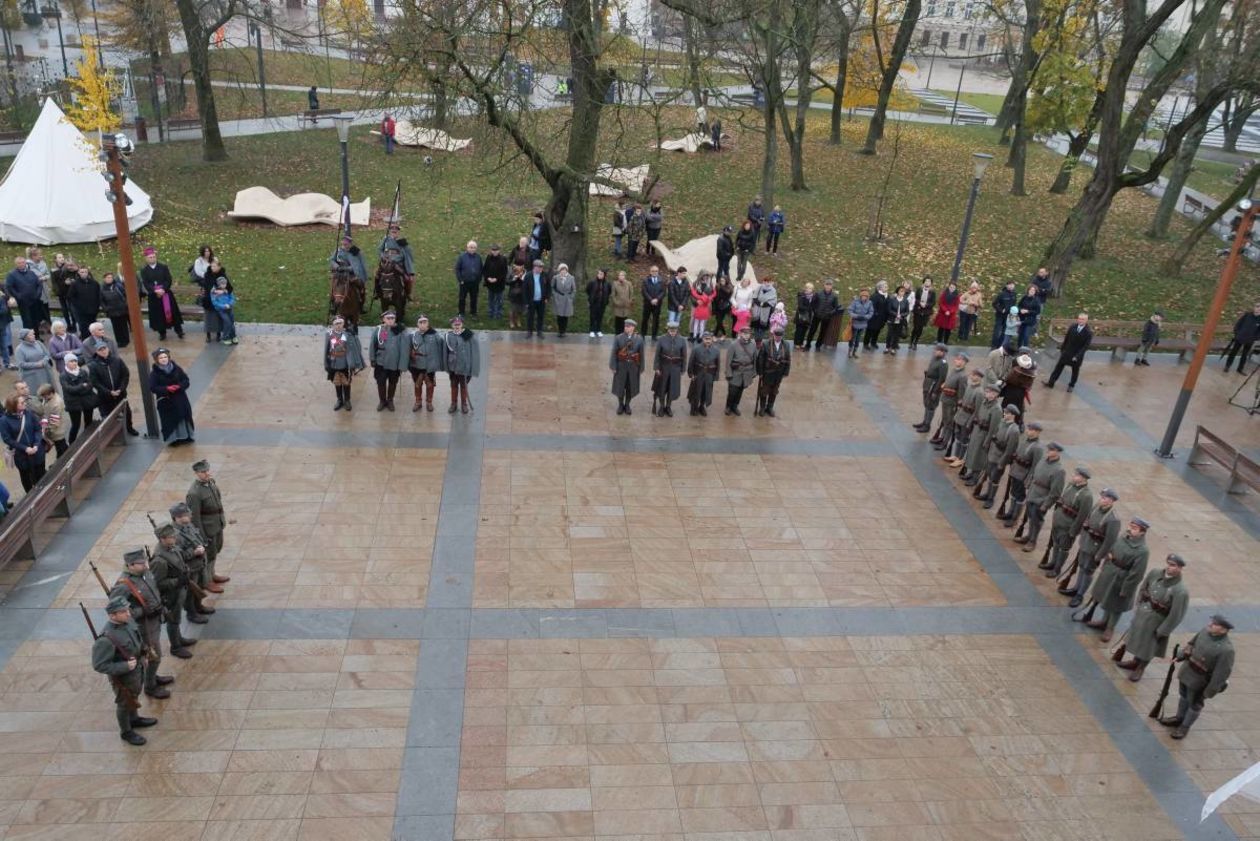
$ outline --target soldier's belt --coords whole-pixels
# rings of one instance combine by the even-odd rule
[[[942,393],[946,396],[953,397],[957,395],[957,389],[945,387],[942,387]]]
[[[959,406],[959,410],[961,413],[969,415],[974,414],[975,408],[966,404],[962,404]]]
[[[1171,609],[1171,604],[1158,601],[1148,595],[1143,600],[1150,605],[1152,610],[1155,612],[1165,616],[1169,614]]]
[[[978,428],[983,431],[988,431],[990,427],[990,423],[987,421],[982,422],[978,422],[977,425]]]
[[[1134,561],[1130,561],[1130,563],[1126,565],[1121,563],[1114,555],[1108,557],[1108,562],[1122,571],[1128,571],[1133,567]]]
[[[1026,460],[1015,457],[1014,461],[1021,466],[1027,468],[1031,467],[1033,463],[1032,459],[1028,459]]]
[[[1087,526],[1083,526],[1084,530],[1096,541],[1100,543],[1102,542],[1105,536],[1105,531],[1101,531],[1093,529]]]
[[[702,370],[706,372],[711,374],[716,375],[718,370],[718,365],[704,365],[706,366],[701,366]]]
[[[1060,504],[1060,508],[1069,519],[1074,518],[1078,515],[1079,511],[1078,509],[1067,505]]]
[[[212,514],[218,514],[223,513],[223,510],[218,508],[204,508],[200,511],[203,515]]]
[[[678,363],[679,365],[682,361],[682,356],[673,356],[663,355],[663,360],[665,363],[672,364]]]
[[[1206,676],[1210,674],[1210,670],[1207,664],[1192,656],[1185,661],[1195,671]]]

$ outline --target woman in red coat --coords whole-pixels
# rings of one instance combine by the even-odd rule
[[[690,292],[693,302],[690,325],[690,341],[694,343],[700,342],[707,327],[707,322],[711,315],[711,306],[716,294],[712,277],[707,271],[701,271],[696,282],[691,288]]]
[[[937,341],[948,344],[953,330],[957,327],[959,320],[960,295],[956,283],[950,281],[939,298],[937,311],[932,323],[937,327]]]

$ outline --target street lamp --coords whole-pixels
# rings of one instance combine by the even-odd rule
[[[126,206],[132,203],[123,190],[127,179],[123,171],[134,147],[130,139],[122,133],[103,135],[101,156],[106,164],[105,177],[109,185],[106,196],[113,208],[121,269],[124,277],[120,278],[127,298],[129,320],[140,383],[140,390],[146,426],[146,438],[156,438],[159,434],[155,400],[149,388],[149,360],[143,322],[141,315],[138,285],[139,279],[135,267]]]
[[[336,125],[340,146],[342,182],[342,196],[343,212],[347,218],[343,221],[345,226],[344,235],[350,236],[349,213],[344,208],[350,195],[348,157],[348,144],[350,125],[353,119],[350,115],[340,114],[332,117]]]
[[[993,159],[993,155],[985,153],[973,153],[974,175],[957,250],[951,273],[951,282],[958,283],[962,261],[967,243],[975,205],[984,172]]]
[[[258,69],[258,76],[260,89],[263,119],[267,118],[268,114],[266,91],[263,45],[263,35],[261,26],[251,18],[248,22],[248,32],[251,41],[256,37],[256,45]]]
[[[1242,215],[1230,252],[1222,272],[1191,362],[1164,435],[1156,454],[1164,458],[1172,458],[1175,440],[1207,355],[1211,347],[1215,333],[1241,263],[1243,251],[1249,239],[1251,230],[1260,210],[1260,205],[1247,197],[1237,203],[1237,209]]]
[[[63,75],[68,78],[69,74],[68,63],[65,47],[61,23],[61,19],[62,15],[59,6],[54,2],[48,2],[41,8],[40,13],[44,18],[55,18],[57,22],[57,27],[60,50],[63,66]]]

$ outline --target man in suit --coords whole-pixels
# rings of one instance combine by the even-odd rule
[[[534,259],[532,263],[532,271],[525,276],[525,298],[527,306],[527,337],[536,334],[540,339],[543,334],[546,303],[551,294],[551,278],[545,270],[542,259]]]
[[[1079,376],[1080,367],[1092,342],[1093,335],[1088,323],[1088,316],[1085,312],[1077,315],[1076,324],[1071,327],[1063,339],[1058,360],[1048,380],[1042,384],[1053,389],[1065,366],[1071,367],[1072,371],[1067,391],[1072,392]]]

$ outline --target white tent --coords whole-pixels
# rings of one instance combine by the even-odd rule
[[[41,244],[89,242],[113,238],[116,234],[112,207],[106,197],[108,185],[102,176],[103,165],[97,158],[97,149],[65,116],[50,97],[45,102],[40,116],[0,184],[0,240]],[[124,189],[133,202],[127,209],[131,230],[136,230],[152,220],[153,209],[150,197],[131,180]]]
[[[659,240],[652,241],[651,245],[661,257],[667,268],[671,270],[683,265],[688,269],[690,277],[695,278],[701,270],[716,274],[718,267],[716,252],[717,235],[709,235],[689,241],[676,249],[671,249]],[[756,273],[750,261],[746,266],[746,275],[757,281]]]

